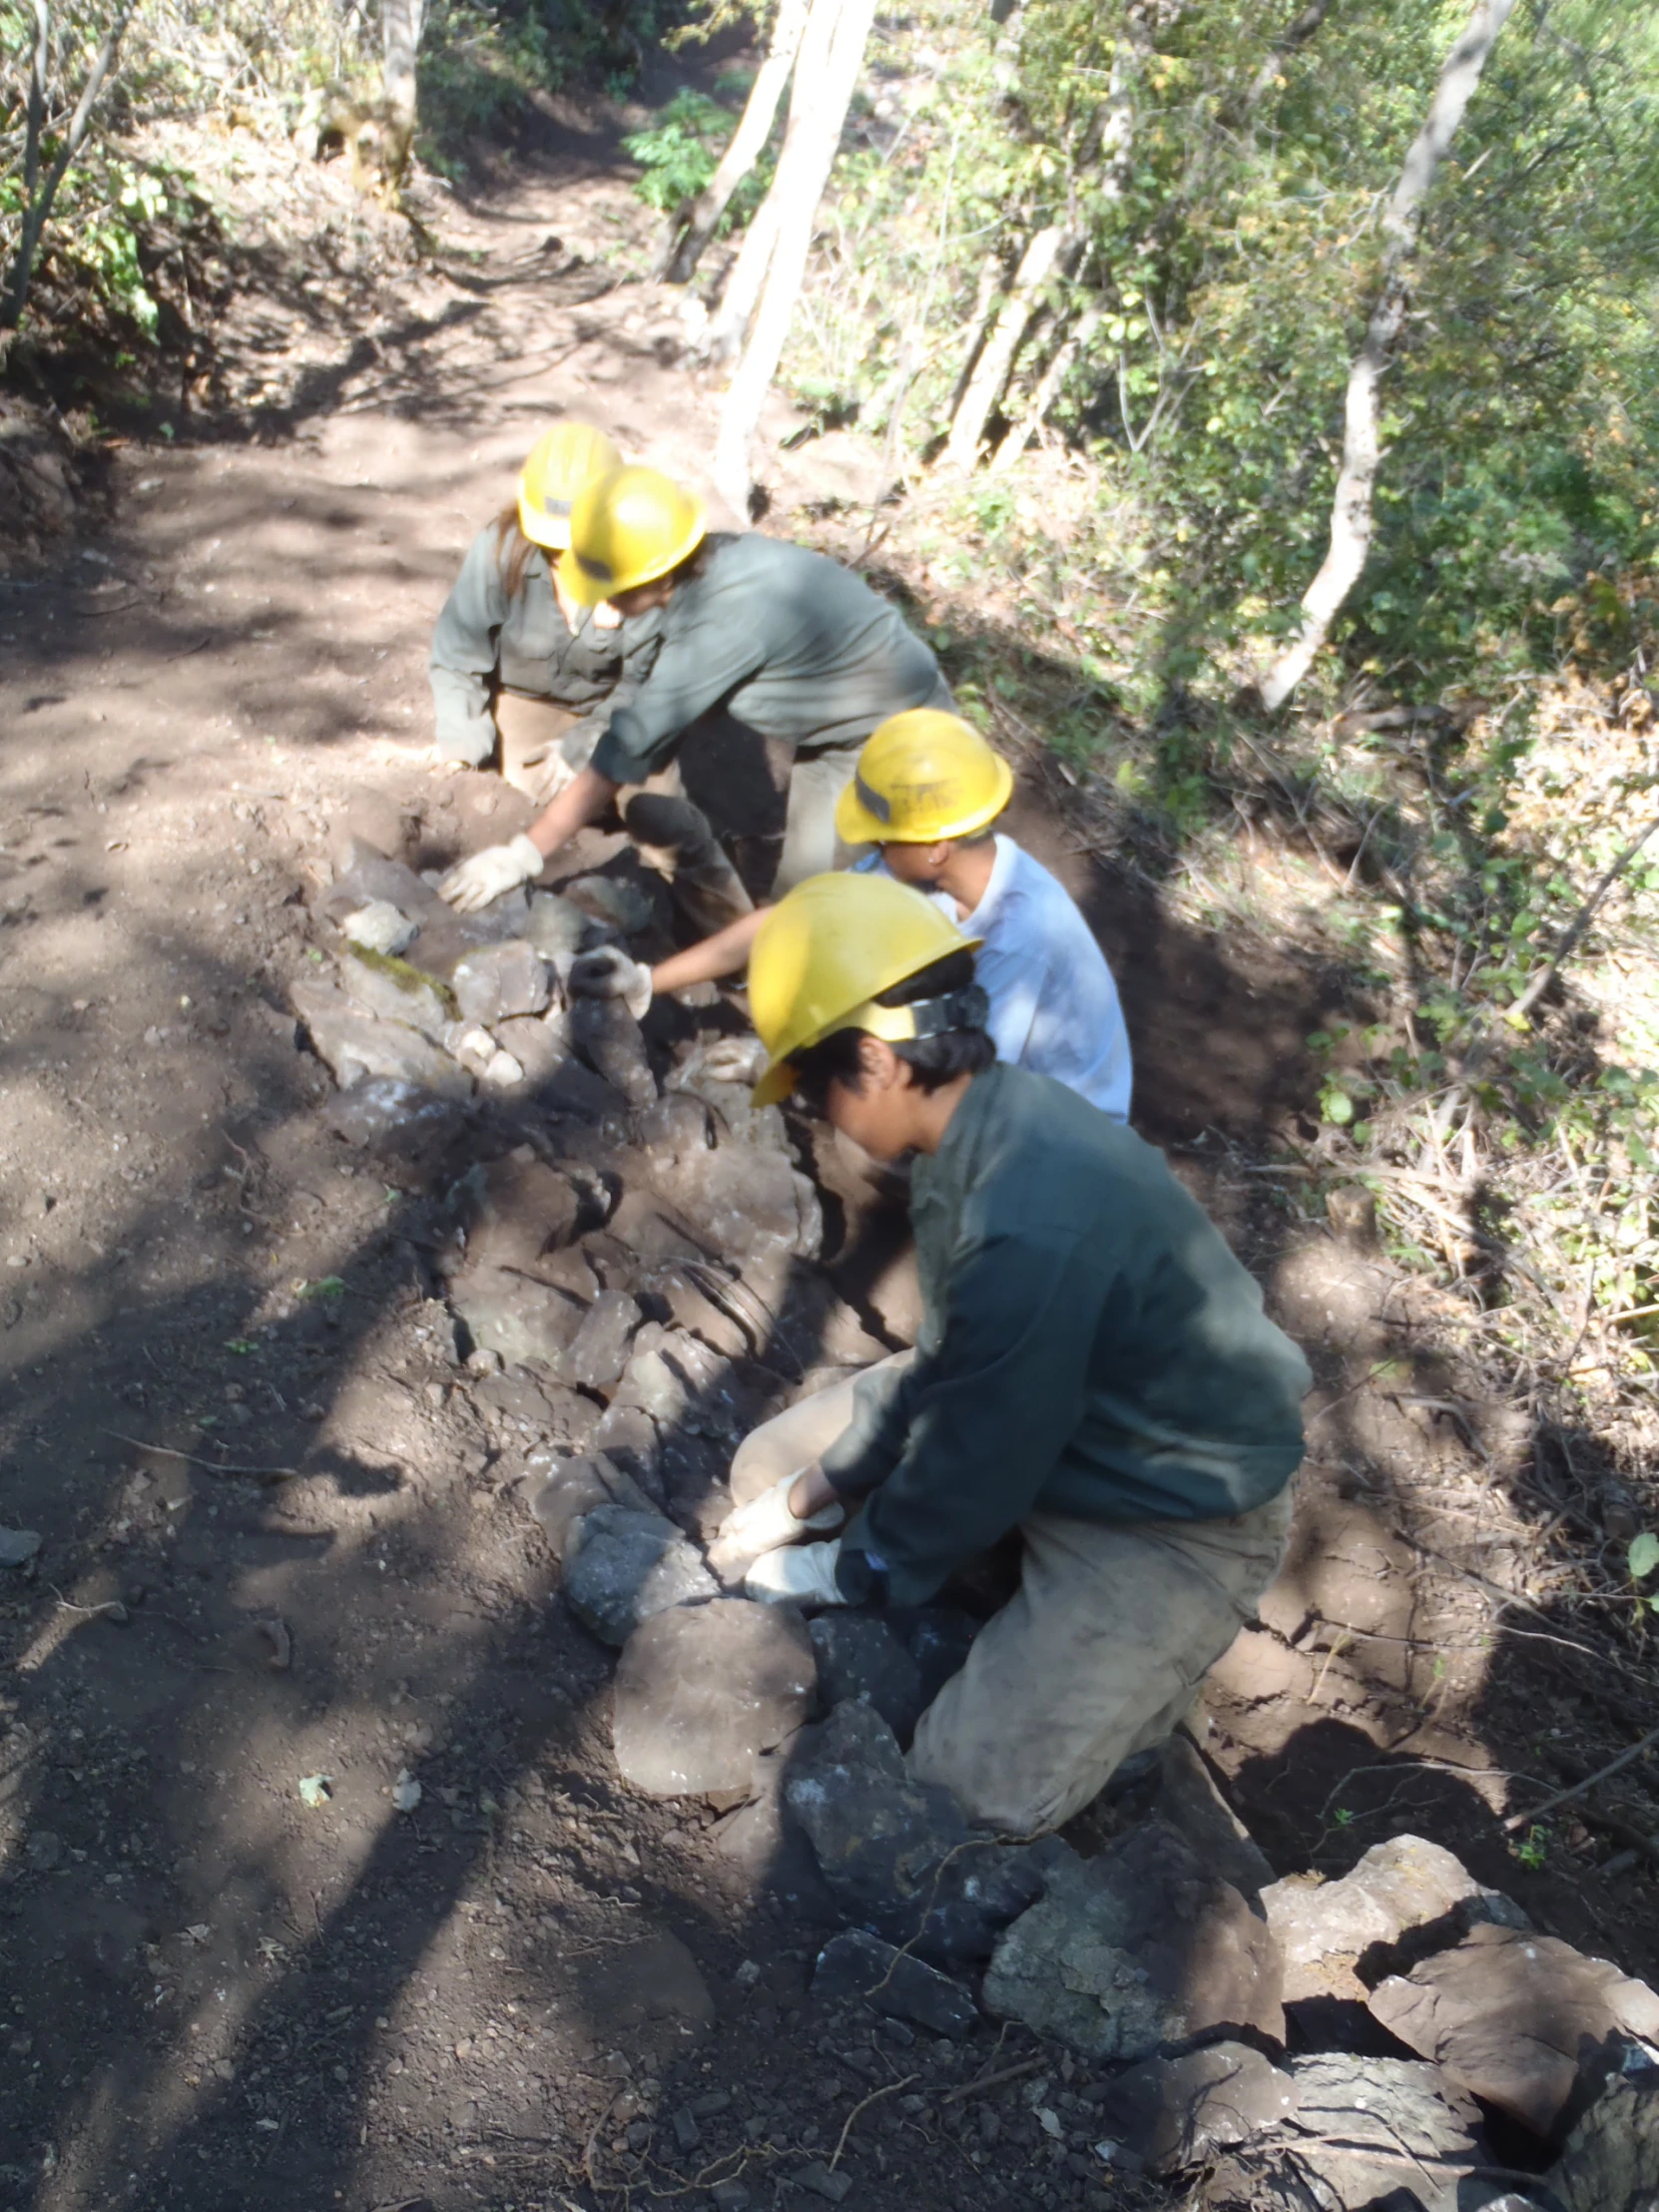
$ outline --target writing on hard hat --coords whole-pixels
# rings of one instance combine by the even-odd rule
[[[759,1106],[789,1095],[797,1079],[790,1058],[840,1030],[857,1027],[894,1044],[929,1033],[928,1006],[883,1007],[872,1003],[881,993],[954,953],[975,949],[982,940],[965,936],[927,897],[887,876],[839,872],[813,876],[795,887],[770,911],[755,939],[748,968],[751,1015],[769,1057],[769,1066],[753,1095]]]
[[[926,843],[970,835],[985,829],[1005,809],[1012,791],[1013,778],[1008,765],[964,719],[942,710],[922,708],[896,714],[877,727],[861,749],[853,782],[840,794],[835,813],[835,831],[844,843]]]
[[[570,544],[570,520],[575,499],[586,484],[621,467],[622,456],[608,436],[589,424],[571,421],[559,423],[539,437],[526,459],[519,479],[518,508],[520,527],[526,537],[547,548],[564,549]]]
[[[560,580],[580,604],[590,605],[664,577],[695,551],[707,532],[705,512],[697,498],[655,469],[637,465],[624,465],[589,483],[577,496],[571,514],[568,547],[560,562]]]

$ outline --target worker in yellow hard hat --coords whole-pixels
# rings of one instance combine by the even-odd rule
[[[807,880],[764,917],[751,957],[750,1002],[770,1063],[757,1100],[797,1089],[840,1131],[881,1162],[913,1153],[911,1200],[923,1313],[915,1348],[803,1399],[744,1440],[730,1470],[735,1505],[710,1555],[722,1575],[766,1603],[925,1605],[954,1573],[1016,1530],[1022,1542],[1021,1584],[919,1721],[908,1763],[917,1779],[947,1786],[971,1821],[1020,1835],[1056,1827],[1095,1795],[1121,1760],[1167,1736],[1275,1573],[1286,1541],[1309,1371],[1299,1352],[1264,1315],[1260,1289],[1157,1152],[1053,1079],[997,1062],[974,972],[975,945],[917,891],[884,877],[845,872]]]
[[[906,708],[952,704],[933,655],[893,608],[843,565],[804,547],[755,533],[709,534],[701,502],[656,469],[626,465],[589,484],[573,501],[568,549],[559,561],[560,586],[583,606],[607,602],[629,619],[660,618],[662,646],[649,676],[625,704],[614,706],[589,764],[521,837],[445,877],[442,893],[466,910],[522,881],[611,804],[620,788],[642,784],[672,762],[689,727],[717,707],[793,755],[785,838],[775,886],[778,891],[847,856],[836,835],[834,804],[853,773],[858,747],[882,721]]]
[[[980,940],[977,976],[989,999],[988,1028],[1000,1059],[1053,1075],[1119,1121],[1128,1118],[1132,1077],[1130,1045],[1113,975],[1086,922],[1060,881],[995,826],[1009,802],[1013,781],[1008,765],[976,730],[956,715],[923,707],[887,719],[866,741],[834,811],[837,833],[848,847],[869,847],[854,870],[884,874],[928,893],[941,911]],[[748,961],[767,909],[760,909],[648,970],[617,948],[578,964],[576,986],[625,996],[638,1016],[655,996],[738,973]]]
[[[586,423],[563,420],[539,436],[523,464],[514,497],[474,539],[434,629],[429,664],[435,719],[435,765],[444,770],[483,766],[499,751],[503,776],[534,799],[545,801],[583,765],[603,725],[602,715],[636,691],[658,648],[655,621],[626,621],[612,609],[577,599],[557,574],[558,555],[569,546],[571,506],[586,483],[619,467],[622,457],[608,435]]]

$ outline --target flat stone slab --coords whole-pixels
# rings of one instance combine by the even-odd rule
[[[1578,2085],[1581,2059],[1617,2032],[1649,2043],[1659,2040],[1659,1993],[1605,1960],[1590,1958],[1559,1939],[1489,1924],[1474,1927],[1458,1944],[1419,1963],[1408,1975],[1387,1977],[1370,1996],[1370,2010],[1381,2023],[1410,2047],[1436,2062],[1451,2082],[1509,2114],[1543,2139],[1553,2134]]]
[[[472,1095],[472,1079],[448,1055],[414,1028],[364,1011],[333,983],[299,977],[288,984],[289,1002],[310,1036],[313,1047],[343,1090],[369,1078],[389,1078],[449,1099],[466,1099]]]
[[[510,1018],[540,1014],[549,1005],[551,994],[551,970],[537,950],[522,939],[516,938],[470,951],[454,967],[449,981],[461,1018],[490,1027]]]
[[[1547,2178],[1567,2212],[1648,2212],[1659,2200],[1659,2071],[1640,2065],[1633,2072],[1614,2075],[1569,2134],[1558,2163]]]
[[[1276,2138],[1266,2138],[1220,2159],[1199,2202],[1209,2212],[1383,2212],[1415,2205],[1422,2212],[1455,2212],[1470,2199],[1471,2168],[1492,2162],[1477,2143],[1478,2111],[1433,2066],[1413,2061],[1344,2054],[1298,2057],[1288,2067],[1295,2102]]]
[[[1453,1940],[1474,1918],[1524,1919],[1512,1905],[1478,1884],[1451,1852],[1420,1838],[1405,1834],[1373,1847],[1345,1877],[1324,1883],[1298,1875],[1272,1884],[1261,1892],[1263,1907],[1285,1957],[1287,2002],[1323,1995],[1365,2002],[1371,1992],[1354,1968],[1364,1953],[1395,1945],[1403,1936],[1461,1913],[1461,1919],[1448,1925],[1447,1937]]]
[[[858,1998],[886,2016],[912,2021],[935,2034],[957,2040],[970,2033],[981,2017],[970,1990],[920,1959],[863,1931],[851,1931],[833,1937],[820,1954],[811,1986],[815,1997],[830,2002]]]
[[[1174,2058],[1154,2057],[1132,2067],[1109,2082],[1100,2114],[1108,2136],[1133,2150],[1155,2174],[1173,2173],[1203,2161],[1213,2153],[1282,2128],[1298,2109],[1299,2095],[1293,2078],[1251,2045],[1226,2040]]]
[[[564,1592],[573,1613],[599,1639],[620,1649],[643,1621],[668,1609],[717,1597],[721,1593],[697,1551],[666,1517],[609,1504],[596,1507],[576,1524],[567,1545]]]
[[[996,1945],[981,1994],[989,2011],[1016,2019],[1094,2058],[1128,2061],[1152,2057],[1161,2047],[1218,2027],[1247,2028],[1283,2041],[1282,1969],[1275,1939],[1238,1891],[1211,1872],[1169,1824],[1153,1820],[1132,1831],[1093,1862],[1064,1862],[1050,1873],[1045,1896],[1008,1929]]]
[[[817,1663],[801,1617],[791,1608],[768,1607],[742,1598],[722,1598],[706,1604],[657,1612],[629,1636],[616,1674],[612,1741],[623,1778],[634,1788],[651,1797],[675,1797],[747,1789],[758,1757],[795,1733],[812,1714],[817,1692]]]
[[[639,1514],[652,1514],[652,1502],[628,1474],[602,1453],[559,1458],[543,1473],[546,1461],[538,1455],[524,1484],[531,1512],[541,1526],[556,1557],[563,1560],[577,1522],[602,1505],[611,1504]]]

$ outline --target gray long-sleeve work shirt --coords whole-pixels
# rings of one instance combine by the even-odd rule
[[[908,629],[899,613],[839,562],[792,543],[752,533],[710,539],[701,573],[679,583],[663,615],[663,645],[650,675],[630,701],[614,703],[592,766],[617,784],[637,783],[668,765],[686,728],[718,705],[759,734],[808,751],[859,743],[889,715],[931,702],[943,687],[931,650]]]
[[[821,1461],[837,1493],[863,1503],[842,1541],[839,1576],[844,1593],[861,1600],[881,1572],[894,1603],[924,1603],[951,1574],[1037,1510],[1105,1523],[1233,1516],[1267,1502],[1293,1474],[1304,1449],[1300,1402],[1312,1380],[1302,1354],[1264,1314],[1261,1290],[1156,1150],[1051,1078],[1000,1064],[975,1078],[949,1121],[937,1154],[915,1161],[911,1202],[924,1316],[914,1363],[858,1385],[854,1421]]]
[[[488,758],[496,739],[490,712],[490,678],[497,675],[503,689],[549,700],[576,713],[615,707],[634,695],[654,659],[660,642],[660,617],[655,613],[609,628],[596,627],[592,611],[584,610],[572,632],[552,588],[548,557],[534,547],[525,563],[521,589],[509,597],[504,576],[506,548],[496,524],[490,524],[476,535],[435,626],[429,660],[437,750],[445,757],[480,762]]]

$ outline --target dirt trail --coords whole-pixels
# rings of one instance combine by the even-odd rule
[[[1090,2083],[1065,2060],[1041,2086],[1068,2133],[1056,2152],[1019,2084],[979,2123],[939,2094],[982,2064],[995,2038],[921,2048],[802,2009],[817,1928],[803,1883],[725,1850],[713,1809],[641,1806],[617,1789],[605,1722],[609,1659],[547,1598],[555,1573],[508,1485],[523,1438],[511,1402],[457,1372],[430,1268],[437,1202],[387,1188],[327,1133],[324,1078],[283,1009],[331,842],[353,824],[413,818],[425,861],[510,833],[521,803],[490,779],[429,780],[425,642],[456,563],[550,409],[580,410],[644,459],[701,479],[713,421],[672,308],[599,258],[643,218],[604,154],[563,140],[490,200],[452,208],[440,252],[339,358],[318,347],[301,299],[241,307],[224,336],[318,353],[255,427],[122,455],[110,531],[42,579],[0,588],[0,1036],[8,1108],[0,1134],[3,1521],[43,1532],[38,1564],[0,1579],[0,1939],[6,1952],[0,2203],[40,2208],[584,2204],[647,2141],[663,2189],[739,2175],[759,2202],[879,2089],[846,2145],[861,2203],[1105,2203],[1086,2160]],[[1184,1158],[1320,1367],[1323,1396],[1300,1544],[1285,1584],[1211,1693],[1211,1747],[1282,1865],[1332,1864],[1404,1825],[1444,1836],[1565,1935],[1595,1940],[1607,1898],[1508,1864],[1492,1817],[1538,1719],[1526,1651],[1489,1623],[1511,1561],[1465,1541],[1526,1446],[1478,1404],[1450,1416],[1426,1353],[1435,1317],[1386,1269],[1274,1212],[1242,1153],[1299,1098],[1301,1038],[1323,1010],[1320,978],[1224,952],[1160,921],[1155,902],[1083,874],[1040,779],[1022,795],[1021,832],[1068,869],[1122,975],[1142,1066],[1141,1122]],[[1609,1684],[1607,1712],[1565,1701],[1554,1733],[1577,1743],[1618,1724],[1640,1686]],[[822,495],[839,463],[806,448],[793,489]],[[402,1816],[389,1795],[407,1770],[422,1804]],[[1393,1360],[1392,1395],[1365,1382]]]

